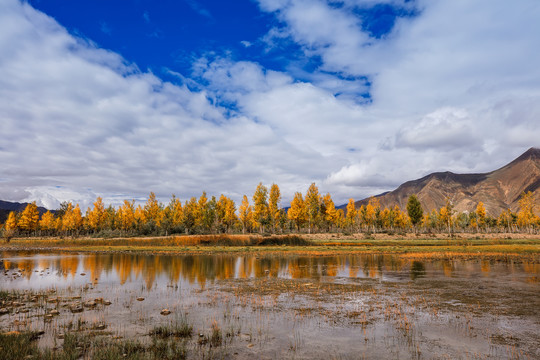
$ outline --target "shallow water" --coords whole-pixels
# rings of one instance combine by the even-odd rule
[[[148,341],[150,331],[156,325],[170,322],[185,314],[196,332],[190,352],[193,357],[207,357],[209,352],[218,357],[249,358],[459,358],[540,358],[540,263],[515,259],[434,260],[426,259],[416,260],[394,255],[311,256],[265,254],[243,255],[185,255],[97,254],[0,252],[0,290],[14,290],[43,295],[40,301],[28,302],[0,317],[1,331],[19,330],[23,328],[42,329],[46,332],[40,342],[45,347],[60,343],[59,334],[68,331],[96,331],[106,326],[105,334]],[[207,334],[216,323],[224,334],[224,344],[216,348],[202,348],[196,341],[197,334]],[[76,301],[83,302],[98,298],[110,301],[110,306],[100,303],[73,314],[68,307]],[[46,322],[45,316],[54,307],[61,314]],[[173,312],[168,316],[159,315],[164,307]]]

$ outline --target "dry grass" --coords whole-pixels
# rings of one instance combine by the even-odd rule
[[[303,237],[296,235],[277,235],[271,236],[249,235],[231,235],[222,234],[218,235],[193,235],[179,236],[157,237],[114,238],[103,239],[89,238],[23,238],[13,239],[7,246],[22,247],[26,246],[34,248],[39,247],[50,247],[91,246],[95,247],[114,246],[152,247],[157,246],[171,247],[194,246],[257,246],[280,245],[294,245],[307,246],[312,245],[311,241]]]
[[[56,251],[101,252],[127,252],[183,254],[255,252],[301,254],[321,256],[357,253],[414,254],[438,254],[430,257],[450,257],[454,254],[467,254],[467,256],[515,256],[522,255],[537,257],[540,253],[540,238],[530,237],[508,239],[503,237],[469,238],[437,238],[431,239],[411,237],[405,238],[382,238],[366,239],[359,236],[346,238],[335,235],[287,235],[271,236],[249,235],[201,235],[158,237],[116,238],[106,239],[84,238],[37,238],[14,239],[8,244],[0,244],[0,250]]]

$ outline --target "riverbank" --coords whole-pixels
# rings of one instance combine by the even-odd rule
[[[273,252],[294,254],[325,255],[364,253],[397,254],[409,257],[432,257],[436,258],[453,257],[488,257],[525,256],[529,258],[540,258],[540,235],[518,234],[459,234],[452,236],[445,234],[407,234],[403,235],[373,234],[368,235],[362,234],[349,235],[339,234],[312,234],[310,235],[261,236],[255,235],[209,235],[119,238],[108,239],[83,237],[79,238],[16,238],[7,243],[0,244],[0,251],[32,251],[93,252],[104,253],[113,252],[166,254],[195,254]]]

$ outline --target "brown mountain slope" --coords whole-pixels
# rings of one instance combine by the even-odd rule
[[[517,211],[519,207],[518,202],[520,195],[525,191],[530,191],[534,193],[535,203],[540,205],[540,153],[540,149],[532,148],[507,165],[490,173],[478,174],[457,174],[450,172],[433,173],[417,180],[406,182],[393,191],[376,196],[379,200],[382,207],[392,207],[396,204],[405,209],[408,198],[411,194],[416,194],[421,202],[424,211],[430,211],[444,206],[446,197],[450,199],[454,205],[457,212],[470,212],[475,210],[478,202],[482,201],[485,205],[488,215],[497,216],[509,207],[512,211]],[[368,204],[369,198],[356,202],[357,207]]]

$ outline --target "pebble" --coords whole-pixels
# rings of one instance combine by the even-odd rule
[[[70,311],[73,313],[79,313],[84,311],[82,310],[84,310],[82,306],[78,305],[76,306],[74,306],[70,307]]]
[[[84,306],[87,307],[94,307],[98,304],[94,301],[88,301],[84,303]]]

